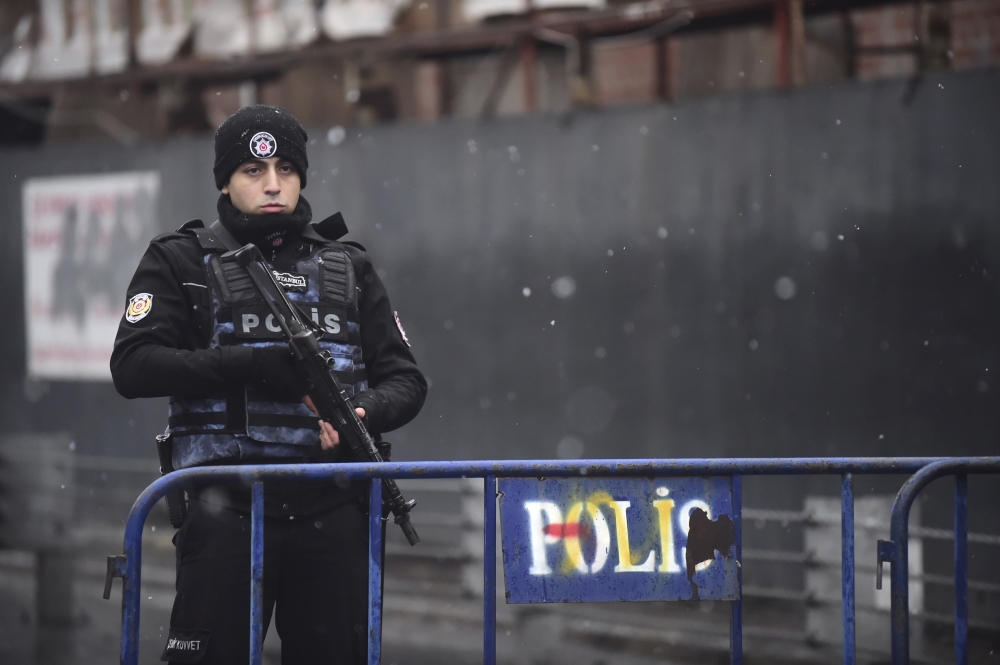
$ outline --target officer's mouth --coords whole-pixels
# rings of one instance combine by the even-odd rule
[[[271,203],[265,204],[261,207],[264,213],[279,213],[285,210],[285,204],[278,202]]]

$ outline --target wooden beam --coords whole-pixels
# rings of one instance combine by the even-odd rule
[[[790,87],[792,78],[791,72],[790,22],[789,0],[774,0],[774,29],[776,48],[776,65],[777,77],[776,84],[780,87]]]
[[[791,83],[795,86],[802,86],[806,83],[805,25],[803,9],[803,0],[788,0],[789,14],[789,46],[790,52],[789,56],[791,77]]]
[[[667,38],[661,38],[656,40],[655,58],[656,84],[656,93],[658,98],[662,100],[669,101],[671,96],[670,84],[669,51]]]
[[[624,35],[647,28],[684,12],[694,12],[694,19],[680,31],[689,32],[729,25],[762,24],[777,17],[777,0],[687,0],[660,4],[658,8],[645,5],[616,5],[604,10],[574,10],[455,29],[447,29],[391,35],[378,38],[362,38],[337,42],[324,41],[302,49],[230,60],[204,60],[193,57],[180,58],[164,65],[153,67],[134,66],[122,73],[58,81],[29,81],[14,85],[0,85],[0,100],[48,97],[58,88],[106,86],[112,89],[140,84],[181,79],[204,84],[227,83],[278,76],[286,69],[310,62],[363,58],[438,57],[503,49],[541,28],[596,37]],[[808,15],[851,8],[890,4],[890,0],[809,0],[803,9]]]
[[[537,43],[535,39],[529,37],[524,40],[521,49],[521,65],[523,81],[523,111],[528,114],[537,111]]]

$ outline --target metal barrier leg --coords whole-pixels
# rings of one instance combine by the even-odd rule
[[[140,615],[141,562],[142,554],[142,532],[144,519],[134,519],[131,515],[126,527],[124,542],[124,564],[122,606],[122,626],[120,660],[121,665],[138,665]]]
[[[954,578],[955,600],[955,665],[968,665],[968,648],[967,644],[968,634],[968,563],[967,542],[968,538],[967,511],[967,475],[958,473],[955,477],[954,521]]]
[[[891,643],[892,665],[909,665],[909,617],[908,560],[908,522],[910,505],[898,506],[899,502],[898,496],[893,509],[891,535],[893,546],[891,554],[891,624],[892,630]]]
[[[735,474],[732,478],[733,497],[732,495],[735,535],[735,553],[737,564],[737,573],[738,587],[742,595],[742,477]],[[731,665],[742,665],[742,596],[733,601],[731,609],[731,626],[730,639]]]
[[[368,665],[378,665],[381,661],[382,594],[382,502],[382,481],[376,478],[371,481],[369,512],[369,567],[368,571],[369,589],[368,640]]]
[[[496,495],[496,477],[488,474],[484,479],[485,488],[484,501],[484,627],[484,665],[495,665],[496,661]]]
[[[264,531],[264,494],[262,481],[255,481],[252,486],[251,535],[251,576],[250,619],[250,665],[261,665],[263,652],[263,583]]]
[[[854,665],[856,661],[855,628],[855,565],[854,500],[853,475],[848,473],[843,475],[841,492],[842,506],[842,601],[843,623],[843,665]]]

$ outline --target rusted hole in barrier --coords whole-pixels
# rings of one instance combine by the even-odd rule
[[[715,557],[714,552],[718,551],[725,557],[729,557],[730,548],[735,544],[735,526],[728,515],[720,515],[716,521],[710,520],[706,512],[702,508],[697,508],[690,514],[686,557],[687,578],[691,580],[696,570],[697,565],[706,561],[712,561]]]

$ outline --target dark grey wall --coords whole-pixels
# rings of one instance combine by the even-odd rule
[[[338,147],[326,143],[326,128],[315,128],[308,196],[318,216],[342,209],[355,238],[367,245],[381,269],[420,362],[434,385],[420,418],[395,436],[399,458],[552,457],[566,435],[583,441],[585,456],[662,456],[997,453],[1000,384],[997,295],[1000,152],[1000,72],[983,71],[927,77],[914,86],[904,82],[841,85],[572,115],[352,129]],[[214,217],[210,137],[126,148],[108,143],[80,143],[0,153],[4,319],[0,349],[0,431],[70,430],[85,452],[152,455],[151,437],[163,426],[164,402],[121,400],[109,384],[57,383],[25,387],[20,186],[30,176],[157,168],[161,173],[160,225],[165,231],[194,216]],[[577,290],[566,300],[555,297],[550,284],[561,276],[572,276]],[[795,281],[796,295],[787,301],[776,296],[775,282],[783,276]]]

